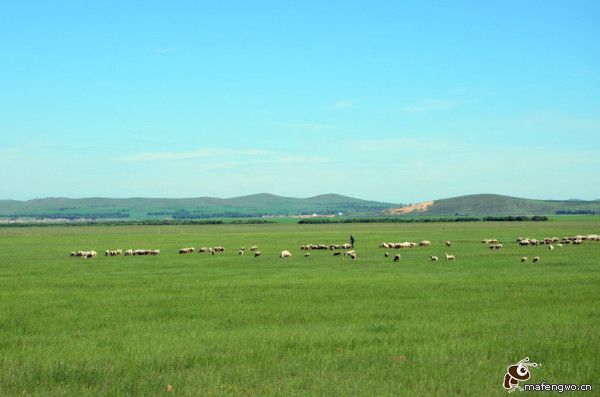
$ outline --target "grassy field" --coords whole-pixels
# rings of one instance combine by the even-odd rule
[[[501,385],[507,366],[527,356],[543,365],[532,370],[532,382],[593,384],[596,395],[600,389],[600,241],[550,250],[544,247],[519,247],[513,242],[518,236],[543,237],[600,232],[600,221],[569,220],[531,223],[497,222],[413,224],[252,225],[101,227],[0,228],[0,395],[163,395],[170,383],[174,395],[383,396],[506,395]],[[300,244],[346,242],[350,233],[356,237],[357,261],[332,256],[331,251],[314,251],[310,259],[301,256]],[[91,261],[68,257],[69,251],[93,249],[99,252],[119,248],[161,248],[159,257],[99,257]],[[382,241],[416,241],[430,239],[433,246],[402,251],[401,263],[393,263],[377,245]],[[227,251],[220,255],[177,255],[180,247],[223,245]],[[237,256],[237,248],[258,244],[263,257]],[[479,242],[482,238],[498,238],[505,246],[495,253]],[[539,264],[519,262],[522,255],[542,257]],[[287,261],[276,257],[282,249],[290,249],[295,256]],[[445,251],[457,255],[455,263],[442,260]],[[440,255],[439,263],[429,262],[429,255]],[[449,250],[442,243],[449,238],[455,244]]]

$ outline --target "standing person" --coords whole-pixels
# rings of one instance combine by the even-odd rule
[[[355,237],[354,239],[353,235],[350,235],[350,243],[353,248],[355,243]]]

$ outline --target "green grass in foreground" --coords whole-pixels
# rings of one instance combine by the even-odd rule
[[[170,383],[176,395],[340,395],[387,396],[504,395],[501,384],[507,365],[527,356],[543,365],[532,371],[532,383],[588,383],[600,390],[600,241],[550,251],[544,247],[519,247],[512,241],[519,236],[541,237],[600,232],[600,222],[570,220],[538,223],[497,222],[413,224],[262,225],[0,228],[0,395],[161,395]],[[72,249],[161,248],[159,257],[99,257],[92,261],[67,257]],[[345,242],[351,232],[357,239],[357,262],[333,256],[330,251],[312,253],[310,258],[301,257],[299,244]],[[403,259],[396,265],[377,246],[380,241],[416,241],[431,239],[432,247],[400,251]],[[220,256],[176,254],[178,248],[223,245],[228,250]],[[263,257],[237,256],[238,247],[259,244]],[[494,253],[478,241],[483,238],[499,238],[506,248]],[[542,257],[541,264],[520,264],[522,255]],[[289,261],[276,258],[281,249],[290,249],[295,256]],[[446,251],[457,255],[457,262],[447,263],[441,258]],[[440,255],[439,263],[430,263],[429,255]],[[448,238],[455,243],[449,250],[442,243]]]

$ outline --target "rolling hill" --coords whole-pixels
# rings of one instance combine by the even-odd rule
[[[0,219],[27,218],[60,219],[74,220],[79,219],[121,219],[125,220],[235,218],[270,216],[295,216],[315,213],[322,215],[342,213],[349,216],[360,217],[395,216],[464,216],[551,215],[563,213],[600,214],[600,201],[567,200],[563,201],[551,200],[537,200],[492,194],[470,195],[423,202],[409,205],[395,204],[365,200],[334,194],[328,194],[305,198],[285,197],[264,193],[224,199],[212,197],[184,198],[180,199],[160,198],[84,198],[80,199],[60,198],[44,198],[25,201],[11,200],[0,200]]]
[[[321,195],[304,199],[280,196],[263,193],[226,199],[209,197],[175,199],[159,198],[84,198],[80,199],[58,198],[47,198],[24,201],[10,200],[0,200],[0,217],[7,218],[19,217],[24,218],[85,219],[196,219],[222,217],[245,217],[276,216],[280,215],[287,216],[306,214],[334,214],[338,213],[368,215],[381,215],[382,210],[400,205],[358,199],[334,194]]]
[[[478,194],[442,199],[383,210],[386,215],[413,215],[467,216],[490,215],[551,215],[563,213],[600,214],[600,200],[591,201],[577,200],[538,200],[491,194]]]

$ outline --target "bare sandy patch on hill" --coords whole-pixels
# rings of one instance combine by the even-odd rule
[[[407,214],[415,212],[424,212],[428,210],[432,206],[434,202],[432,201],[427,201],[425,202],[418,203],[396,208],[392,208],[384,210],[385,213],[389,215],[400,215]]]

